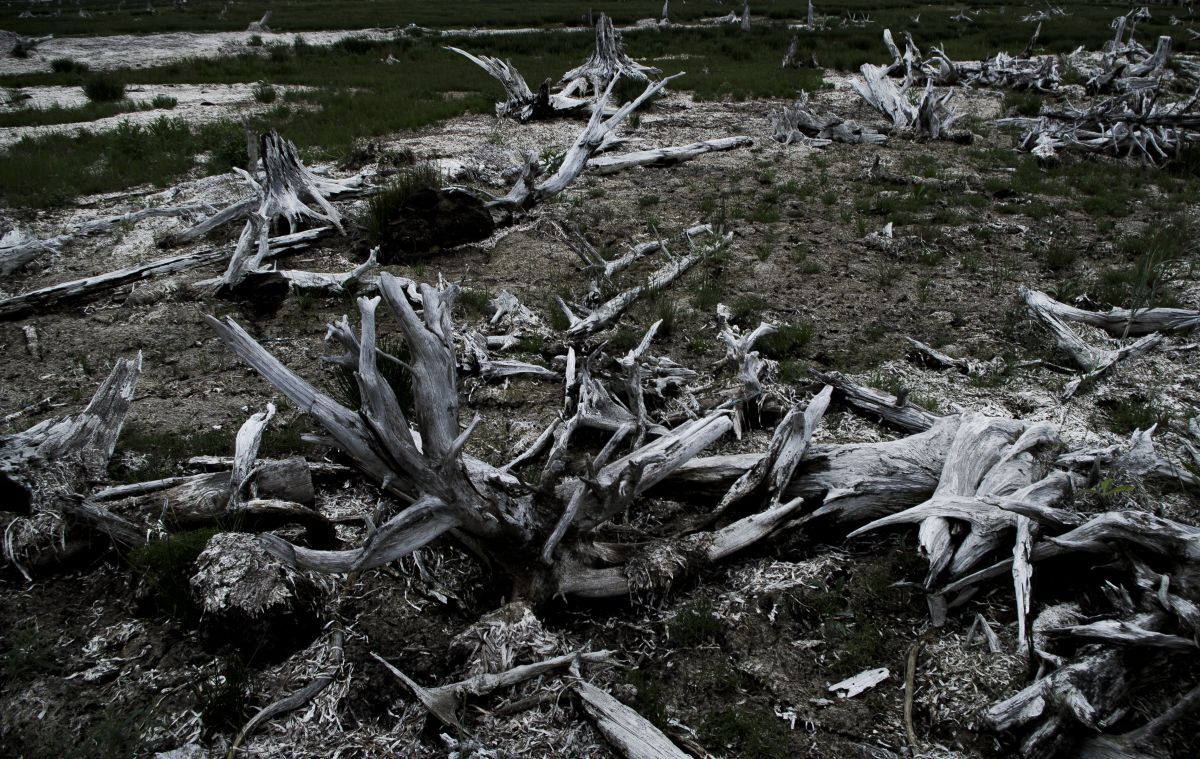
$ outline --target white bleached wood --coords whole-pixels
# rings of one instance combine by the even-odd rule
[[[595,723],[598,730],[625,759],[685,759],[689,756],[681,750],[651,723],[634,710],[618,701],[606,692],[584,681],[580,681],[574,686],[585,710]]]

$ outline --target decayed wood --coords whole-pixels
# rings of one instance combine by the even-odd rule
[[[136,358],[118,360],[87,406],[78,414],[53,420],[47,420],[17,434],[0,437],[0,474],[8,485],[20,485],[29,494],[30,477],[36,469],[49,466],[56,467],[77,463],[86,477],[101,478],[112,454],[141,373],[142,357],[140,352]]]
[[[1068,354],[1083,373],[1066,384],[1063,395],[1064,399],[1068,399],[1109,372],[1117,362],[1139,356],[1158,346],[1163,338],[1157,333],[1146,335],[1133,343],[1114,350],[1095,347],[1087,343],[1063,321],[1056,303],[1043,293],[1022,287],[1019,291],[1031,313],[1041,321],[1051,332],[1058,347]]]
[[[244,740],[259,727],[274,718],[298,709],[308,703],[335,681],[344,657],[344,632],[340,627],[333,631],[329,644],[331,655],[328,666],[331,672],[327,674],[320,674],[303,687],[262,708],[251,717],[236,735],[226,755],[226,759],[233,759]]]
[[[711,514],[709,520],[717,518],[731,506],[745,498],[765,484],[767,497],[772,504],[778,504],[802,459],[817,425],[828,406],[833,389],[827,385],[813,399],[804,412],[794,407],[777,426],[766,454],[752,467],[736,480]]]
[[[587,682],[581,681],[574,686],[587,714],[592,718],[601,734],[627,759],[685,759],[689,756],[680,749],[656,727],[634,710],[618,701],[606,692]]]
[[[839,372],[813,372],[818,381],[831,386],[838,391],[840,397],[857,410],[871,417],[876,417],[893,426],[911,432],[920,432],[930,429],[940,417],[908,401],[906,392],[899,398],[883,391],[857,384]]]
[[[1017,146],[1045,159],[1053,159],[1059,150],[1138,156],[1152,162],[1160,163],[1177,156],[1180,150],[1200,132],[1200,111],[1197,107],[1199,92],[1184,101],[1168,102],[1162,99],[1162,91],[1156,87],[1133,90],[1123,95],[1096,102],[1085,108],[1068,107],[1060,111],[1048,111],[1036,118],[1019,118],[1001,119],[996,123],[1015,125],[1026,129]]]
[[[770,114],[774,140],[786,144],[798,143],[815,147],[823,147],[835,142],[855,144],[884,144],[888,136],[874,127],[839,117],[831,113],[818,113],[810,107],[808,94],[804,92],[795,104]]]
[[[175,273],[213,264],[225,258],[227,253],[204,249],[188,253],[157,260],[94,276],[53,285],[25,293],[0,301],[0,319],[10,319],[34,310],[83,299],[123,286],[150,279],[164,274]],[[324,228],[271,238],[268,241],[270,256],[308,244],[329,231]]]
[[[568,668],[574,668],[583,663],[594,664],[610,664],[614,655],[610,651],[587,652],[581,651],[556,657],[532,664],[520,665],[500,673],[482,673],[459,682],[433,688],[422,687],[377,653],[372,652],[371,656],[377,660],[405,685],[429,712],[444,724],[463,728],[458,715],[459,706],[469,696],[481,696]]]
[[[1133,310],[1121,308],[1113,308],[1106,312],[1088,311],[1060,302],[1041,292],[1030,290],[1030,297],[1035,299],[1040,309],[1052,313],[1065,321],[1087,324],[1104,330],[1114,337],[1140,336],[1152,333],[1187,332],[1200,328],[1200,311],[1188,309],[1151,307]]]
[[[211,207],[205,203],[170,207],[153,207],[79,223],[53,238],[38,240],[13,228],[0,239],[0,276],[8,276],[46,252],[58,252],[62,245],[78,237],[94,234],[121,224],[131,224],[146,218],[179,216],[197,213],[203,211],[211,212]]]
[[[581,65],[565,73],[559,83],[564,85],[563,94],[568,96],[592,93],[593,97],[597,97],[620,78],[624,77],[639,81],[649,81],[651,77],[662,73],[659,69],[634,62],[624,51],[620,34],[614,27],[609,16],[601,14],[596,24],[596,39],[593,54]]]

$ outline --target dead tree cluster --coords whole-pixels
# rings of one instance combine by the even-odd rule
[[[1084,107],[1068,106],[1058,110],[1045,110],[1036,118],[1022,117],[1002,119],[997,123],[1019,126],[1025,130],[1017,146],[1047,160],[1062,151],[1140,157],[1152,162],[1161,163],[1178,156],[1183,148],[1200,138],[1200,90],[1184,100],[1168,101],[1162,91],[1158,87],[1131,91],[1125,94],[1101,100]]]
[[[505,91],[506,100],[496,105],[496,115],[524,122],[533,119],[589,113],[597,107],[598,100],[612,82],[624,78],[646,82],[661,74],[661,70],[635,62],[624,51],[620,33],[614,27],[610,18],[602,13],[595,25],[596,40],[593,54],[581,65],[565,73],[558,83],[559,90],[552,92],[549,79],[542,83],[535,94],[520,73],[510,62],[487,56],[477,56],[457,48],[448,48],[478,65],[499,82]]]
[[[550,334],[538,315],[504,291],[486,328],[462,329],[452,318],[458,285],[420,283],[387,273],[368,277],[375,255],[345,275],[271,269],[272,255],[344,226],[334,200],[368,192],[360,178],[332,180],[304,166],[292,144],[271,132],[254,137],[250,171],[238,171],[251,193],[172,238],[172,245],[192,241],[230,222],[244,223],[234,251],[200,251],[0,301],[0,317],[90,294],[161,271],[222,263],[224,274],[201,285],[221,295],[294,288],[359,289],[357,316],[328,326],[337,354],[326,359],[350,372],[358,391],[355,403],[339,402],[287,366],[232,317],[206,319],[228,349],[325,430],[318,442],[339,456],[338,472],[356,471],[380,493],[378,509],[360,515],[358,532],[341,530],[320,510],[310,461],[260,459],[261,436],[275,413],[273,405],[249,417],[217,471],[113,487],[101,484],[141,372],[142,357],[120,360],[84,410],[0,439],[0,500],[6,513],[3,560],[28,577],[102,536],[119,546],[139,546],[170,530],[237,524],[241,534],[218,534],[202,554],[191,586],[204,596],[206,619],[242,627],[288,604],[263,606],[262,598],[337,597],[329,575],[351,575],[388,565],[438,540],[454,541],[507,585],[505,613],[523,615],[549,603],[608,597],[650,604],[674,592],[704,569],[788,533],[848,538],[885,529],[912,527],[929,568],[921,584],[934,628],[984,590],[1011,587],[1018,650],[1036,673],[1029,684],[991,707],[987,719],[1026,758],[1075,751],[1083,755],[1133,756],[1200,703],[1195,687],[1159,716],[1128,731],[1129,700],[1137,684],[1168,655],[1195,654],[1200,626],[1200,529],[1139,510],[1088,513],[1074,503],[1101,482],[1199,491],[1197,475],[1156,450],[1150,429],[1136,431],[1127,444],[1067,451],[1058,425],[961,411],[939,414],[834,373],[817,376],[800,403],[772,395],[772,365],[755,347],[776,325],[734,323],[730,309],[718,305],[715,333],[726,354],[706,378],[655,350],[658,321],[623,355],[600,338],[640,299],[665,290],[730,242],[730,232],[703,224],[606,259],[584,236],[561,224],[555,230],[581,258],[585,291],[557,302],[568,322],[549,367],[495,358],[528,331]],[[530,119],[584,94],[588,122],[557,162],[530,152],[505,194],[471,191],[481,210],[503,225],[564,190],[583,173],[665,165],[748,143],[742,136],[614,156],[603,155],[621,121],[674,79],[653,80],[633,102],[608,106],[619,77],[649,80],[650,71],[625,58],[612,23],[600,17],[595,56],[563,77],[563,91],[534,95],[511,65],[461,52],[507,84],[498,115]],[[430,688],[376,656],[436,722],[459,729],[454,750],[473,751],[462,702],[540,677],[573,676],[571,691],[600,732],[626,757],[685,756],[680,746],[642,716],[587,680],[588,671],[617,661],[612,651],[579,651],[517,666],[500,666]],[[1075,364],[1064,395],[1079,394],[1118,364],[1157,348],[1164,333],[1195,330],[1200,313],[1178,309],[1089,312],[1022,288],[1025,305]],[[534,441],[505,464],[493,464],[469,453],[481,417],[465,418],[460,377],[499,381],[519,374],[562,385],[561,410]],[[909,99],[924,66],[910,38],[903,53],[884,35],[896,58],[890,66],[864,66],[855,87],[897,129],[945,139],[958,118],[926,72],[921,98]],[[774,119],[777,140],[881,142],[883,131],[815,113],[805,99]],[[887,442],[826,444],[812,439],[835,401],[905,433]],[[1160,107],[1143,91],[1134,107],[1147,129],[1194,128],[1191,107]],[[253,716],[234,745],[272,717],[302,706],[334,678],[324,675]],[[733,455],[703,455],[719,442],[775,420],[766,450]],[[1040,602],[1034,593],[1052,584],[1085,594],[1087,608]],[[662,262],[634,286],[614,293],[613,278],[655,255]],[[12,271],[27,262],[29,239],[14,232],[3,237]],[[381,367],[401,364],[411,383],[411,404],[404,402]],[[913,342],[929,362],[969,373],[972,366]],[[1100,346],[1070,325],[1098,326],[1121,341]],[[392,329],[404,340],[404,359],[385,352],[380,337]],[[330,645],[340,663],[345,635],[335,626]],[[879,677],[866,673],[843,684],[850,690]],[[93,229],[85,224],[42,249]],[[681,509],[659,508],[667,496]]]

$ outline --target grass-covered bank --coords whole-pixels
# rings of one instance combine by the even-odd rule
[[[586,58],[593,45],[591,34],[549,30],[529,33],[451,37],[429,35],[376,41],[351,36],[331,46],[275,43],[247,47],[238,55],[184,60],[158,67],[109,72],[115,80],[140,85],[262,82],[263,92],[275,96],[274,86],[302,85],[305,89],[285,91],[258,121],[281,130],[311,158],[335,159],[349,152],[359,140],[421,127],[466,113],[487,113],[502,95],[499,86],[471,63],[443,49],[448,44],[511,60],[532,84],[557,77]],[[887,57],[880,38],[883,27],[911,31],[921,47],[941,43],[952,58],[966,60],[1023,48],[1034,25],[1018,21],[1029,9],[992,5],[970,22],[952,20],[960,9],[947,6],[900,7],[886,3],[870,6],[847,2],[819,9],[827,14],[867,11],[876,22],[865,26],[833,24],[819,31],[793,29],[781,21],[760,20],[749,32],[733,27],[645,29],[625,33],[628,53],[669,73],[688,72],[675,86],[701,99],[788,98],[823,86],[821,69],[781,69],[778,63],[793,36],[798,36],[805,59],[810,53],[825,67],[847,71]],[[209,137],[180,137],[166,155],[138,159],[136,170],[113,170],[123,151],[109,153],[104,146],[124,139],[115,135],[55,136],[25,139],[0,155],[0,199],[9,205],[39,207],[63,202],[80,193],[116,190],[144,182],[169,183],[194,167],[196,155],[214,149]],[[1070,6],[1071,15],[1044,22],[1040,46],[1045,52],[1064,53],[1082,45],[1094,50],[1112,35],[1108,24],[1125,6]],[[118,114],[124,104],[95,104],[86,113],[11,111],[0,118],[7,125],[62,123],[75,116]],[[0,76],[0,86],[80,85],[83,67],[58,65],[52,72]],[[479,10],[479,26],[490,20],[487,12],[532,13],[543,4],[465,3],[454,10],[437,3],[444,15]],[[1164,32],[1174,35],[1177,49],[1187,49],[1186,26],[1171,27],[1163,13],[1138,27],[1141,40]],[[782,18],[800,9],[800,3],[776,2],[755,12]],[[374,25],[381,23],[377,4],[346,3],[343,25],[353,27],[360,4],[375,8]],[[607,11],[627,10],[634,18],[646,11],[632,2],[615,2]],[[43,155],[62,170],[29,173]],[[228,134],[227,124],[187,133]],[[280,10],[289,13],[321,4],[302,2]],[[224,170],[225,160],[208,160],[207,170]],[[162,127],[157,133],[182,135],[179,129]]]

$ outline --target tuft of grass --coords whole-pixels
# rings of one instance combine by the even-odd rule
[[[731,319],[735,324],[750,328],[758,325],[752,323],[760,320],[764,311],[768,309],[770,305],[766,299],[756,294],[742,295],[730,302]]]
[[[119,483],[139,482],[165,478],[179,474],[176,465],[190,457],[201,455],[231,455],[234,449],[233,432],[222,429],[210,429],[193,433],[183,433],[161,430],[135,423],[128,423],[123,428],[108,473],[110,479]],[[133,466],[131,461],[140,461],[140,465]]]
[[[140,586],[140,593],[151,612],[169,617],[187,625],[191,624],[197,619],[198,610],[191,594],[190,579],[196,559],[219,529],[208,528],[177,533],[136,548],[129,553],[127,560]]]
[[[1157,424],[1160,432],[1170,424],[1171,414],[1145,398],[1134,397],[1121,400],[1109,406],[1106,410],[1106,414],[1109,428],[1119,434],[1130,434],[1136,430],[1145,430]]]
[[[125,83],[110,73],[99,73],[88,78],[83,85],[83,90],[88,99],[94,102],[114,102],[122,99],[125,94]]]
[[[370,244],[378,244],[385,234],[388,226],[398,214],[405,203],[418,191],[440,187],[444,181],[443,175],[432,163],[418,162],[401,168],[384,190],[371,196],[363,214],[358,220]]]
[[[75,61],[69,58],[56,58],[51,61],[51,70],[56,73],[63,74],[84,74],[90,71],[88,64]]]
[[[252,92],[255,100],[260,103],[267,104],[275,102],[278,96],[276,89],[271,85],[267,83],[260,83],[254,87]]]
[[[1043,103],[1043,98],[1039,93],[1028,91],[1010,91],[1005,94],[1002,107],[1002,111],[1007,114],[1029,117],[1035,117],[1040,114]]]
[[[178,102],[176,98],[165,94],[158,94],[151,101],[151,105],[157,109],[165,109],[169,110],[175,108]]]
[[[670,638],[677,647],[690,648],[718,640],[723,632],[723,625],[716,615],[710,602],[706,600],[700,600],[688,606],[675,615],[670,622],[668,628]]]
[[[392,389],[403,412],[411,417],[414,407],[412,377],[408,367],[411,356],[406,343],[398,336],[390,335],[377,340],[377,349],[403,362],[399,363],[381,355],[377,356],[377,365],[378,373]],[[358,383],[356,370],[340,365],[333,365],[331,394],[338,402],[351,409],[358,409],[361,405],[361,393]]]
[[[193,693],[201,721],[203,735],[207,740],[220,733],[231,733],[239,729],[252,714],[251,687],[251,671],[244,660],[235,653],[221,659],[216,677],[197,682],[193,687]]]
[[[802,322],[795,325],[781,325],[776,332],[760,338],[755,342],[755,348],[763,356],[770,359],[779,360],[794,358],[799,355],[812,340],[814,336],[814,328],[810,322]]]
[[[212,151],[207,167],[211,174],[227,171],[230,165],[246,165],[245,139],[239,126],[231,122],[217,122],[193,128],[181,118],[162,116],[146,125],[123,121],[114,129],[99,133],[85,131],[25,137],[0,153],[0,197],[10,206],[41,208],[63,205],[78,196],[108,192],[139,184],[168,185],[193,168],[197,151]]]
[[[700,732],[705,742],[726,749],[730,754],[751,759],[773,759],[794,754],[789,744],[788,734],[781,721],[766,707],[748,703],[735,708],[727,708],[710,712],[700,726]]]
[[[43,674],[58,674],[62,672],[61,653],[55,636],[49,630],[41,629],[35,620],[10,629],[4,637],[0,657],[0,669],[11,682],[15,682],[33,678]]]

